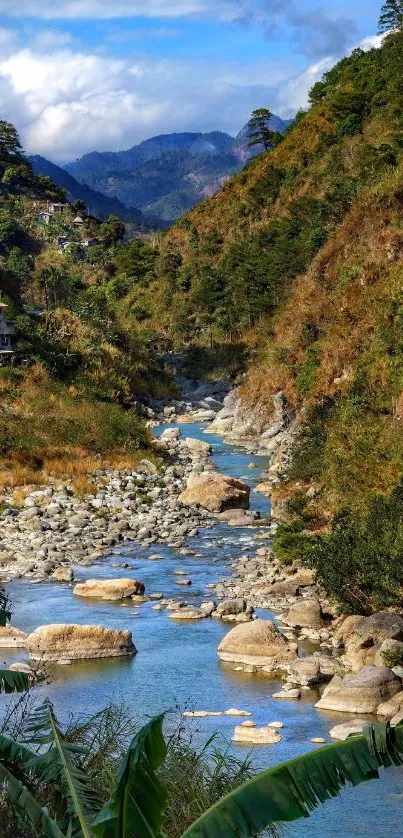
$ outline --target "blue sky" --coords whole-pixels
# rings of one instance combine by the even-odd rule
[[[343,0],[336,5],[328,0],[23,0],[0,0],[0,96],[3,117],[16,122],[27,150],[62,162],[94,149],[102,150],[128,147],[152,135],[177,130],[225,130],[234,135],[246,121],[253,107],[266,106],[285,118],[306,104],[308,89],[314,81],[340,57],[359,44],[370,45],[376,32],[380,3],[376,0]]]

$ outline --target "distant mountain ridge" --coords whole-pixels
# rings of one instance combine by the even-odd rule
[[[33,155],[29,157],[35,174],[49,176],[57,185],[67,189],[67,199],[72,202],[79,199],[83,200],[86,204],[89,212],[102,220],[113,214],[118,215],[123,221],[142,226],[148,223],[140,210],[134,207],[125,205],[115,197],[106,195],[91,188],[86,183],[81,183],[64,169],[48,160],[40,155]]]
[[[89,152],[77,160],[65,165],[65,170],[79,182],[112,198],[116,198],[127,207],[137,206],[145,215],[161,218],[164,223],[170,223],[201,201],[211,196],[250,159],[263,150],[258,147],[248,148],[247,128],[245,126],[235,138],[223,132],[186,132],[157,135],[129,149],[116,152]],[[272,129],[283,132],[291,120],[286,121],[274,115],[271,122]]]

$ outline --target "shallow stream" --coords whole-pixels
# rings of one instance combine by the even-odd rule
[[[90,623],[131,630],[138,654],[132,658],[104,660],[54,667],[51,671],[52,683],[44,689],[54,703],[61,718],[71,712],[93,712],[112,701],[124,700],[132,705],[140,721],[162,710],[178,707],[182,709],[223,710],[234,707],[251,711],[258,726],[278,719],[284,723],[281,744],[253,749],[253,758],[257,768],[267,767],[307,751],[312,736],[323,736],[329,741],[329,729],[336,723],[347,722],[349,715],[318,712],[314,706],[314,694],[299,701],[277,701],[270,696],[280,687],[278,682],[244,673],[231,672],[219,663],[215,649],[228,628],[219,621],[208,619],[192,623],[181,623],[170,619],[167,612],[153,611],[154,601],[138,607],[98,601],[88,601],[74,596],[70,586],[53,583],[35,583],[18,579],[7,587],[13,604],[13,623],[29,632],[41,624],[60,622]],[[109,557],[88,568],[74,567],[77,579],[118,577],[132,575],[144,583],[148,594],[155,592],[191,602],[193,598],[210,598],[206,585],[230,574],[230,564],[235,558],[256,548],[254,528],[232,528],[218,522],[213,529],[203,530],[188,543],[198,556],[181,556],[177,550],[157,545],[146,548],[136,543],[128,543],[111,551]],[[342,834],[346,838],[396,838],[403,835],[403,770],[389,769],[379,781],[345,791],[339,799],[329,802],[310,818],[286,828],[286,835],[334,838]],[[268,463],[264,458],[251,455],[223,442],[221,437],[205,432],[201,424],[182,425],[183,435],[200,438],[211,443],[215,465],[222,472],[241,477],[252,486],[259,482],[261,469]],[[205,741],[214,731],[230,740],[236,720],[225,716],[192,720],[198,740]],[[251,506],[265,515],[269,510],[265,496],[251,492]],[[174,570],[185,570],[192,581],[192,588],[181,588],[176,584]],[[22,660],[21,649],[6,655],[3,649],[2,660]],[[131,569],[113,567],[116,562],[130,562]],[[157,553],[164,558],[151,562],[148,557]],[[248,749],[237,746],[238,752],[247,753]],[[154,431],[160,436],[164,425]],[[271,617],[270,612],[261,612],[261,616]]]

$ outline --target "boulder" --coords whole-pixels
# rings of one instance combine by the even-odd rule
[[[55,569],[51,576],[52,581],[71,583],[73,580],[73,572],[71,568],[66,566],[62,566]]]
[[[211,448],[210,444],[204,441],[194,438],[187,437],[185,440],[185,444],[191,456],[200,457],[204,457],[208,456],[211,452]]]
[[[372,665],[366,665],[357,673],[343,677],[336,675],[325,689],[321,698],[315,705],[318,709],[333,710],[341,712],[358,713],[376,713],[378,707],[401,691],[401,681],[391,670],[385,667],[379,667]]]
[[[28,635],[26,633],[19,629],[10,625],[0,626],[0,648],[26,648]]]
[[[342,741],[346,740],[350,735],[355,734],[360,734],[368,723],[368,722],[362,719],[354,719],[339,725],[334,726],[330,731],[330,736],[334,739]]]
[[[344,663],[355,673],[368,664],[381,663],[378,653],[384,641],[391,639],[403,642],[403,618],[396,614],[385,611],[366,617],[355,615],[347,617],[339,626],[334,635],[334,641],[335,645],[344,647],[345,651],[343,658]]]
[[[218,648],[218,655],[220,660],[247,665],[251,665],[261,668],[265,667],[265,671],[283,669],[285,665],[296,658],[296,652],[290,648],[288,641],[281,634],[271,620],[258,620],[237,625],[226,634]]]
[[[133,655],[137,651],[133,643],[131,632],[105,628],[97,625],[59,624],[49,624],[38,628],[28,636],[26,645],[33,660],[61,662],[66,663],[95,658],[102,658]]]
[[[232,739],[233,742],[241,744],[254,745],[268,745],[275,744],[281,741],[282,736],[273,729],[267,726],[258,728],[243,725],[239,725],[235,727]]]
[[[379,705],[377,709],[377,714],[388,718],[392,718],[398,713],[403,710],[403,691],[395,694],[392,698],[385,702]]]
[[[75,595],[83,597],[94,598],[111,601],[118,601],[139,595],[143,595],[145,589],[143,584],[135,580],[126,578],[118,578],[114,579],[104,580],[93,579],[75,585],[73,592]]]
[[[321,628],[324,624],[321,606],[318,600],[314,599],[308,599],[304,600],[301,600],[291,607],[287,615],[283,618],[283,622],[288,625],[295,627],[312,628]]]
[[[174,427],[172,428],[168,428],[164,430],[159,439],[162,442],[173,442],[179,440],[180,436],[180,430]]]
[[[299,659],[291,663],[289,669],[289,679],[293,684],[297,684],[303,686],[309,686],[317,684],[324,679],[324,677],[321,672],[319,660],[312,657]]]
[[[199,506],[216,513],[235,508],[248,509],[250,489],[243,481],[212,471],[190,476],[186,488],[179,497],[180,502],[186,506]]]
[[[345,670],[338,660],[316,652],[314,655],[296,660],[289,665],[289,674],[287,679],[293,683],[302,686],[311,686],[324,681],[329,681],[335,674],[339,675],[344,674]]]

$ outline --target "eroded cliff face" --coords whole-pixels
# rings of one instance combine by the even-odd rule
[[[278,488],[286,477],[292,458],[293,449],[297,439],[300,427],[299,415],[292,409],[281,391],[274,394],[268,403],[263,402],[251,407],[247,403],[240,388],[231,391],[224,400],[223,408],[208,429],[224,436],[228,441],[240,443],[254,453],[270,457],[270,463],[267,469],[262,475],[262,482],[258,488],[271,496],[272,490]],[[286,518],[286,511],[283,503],[272,498],[272,510],[274,517]]]

